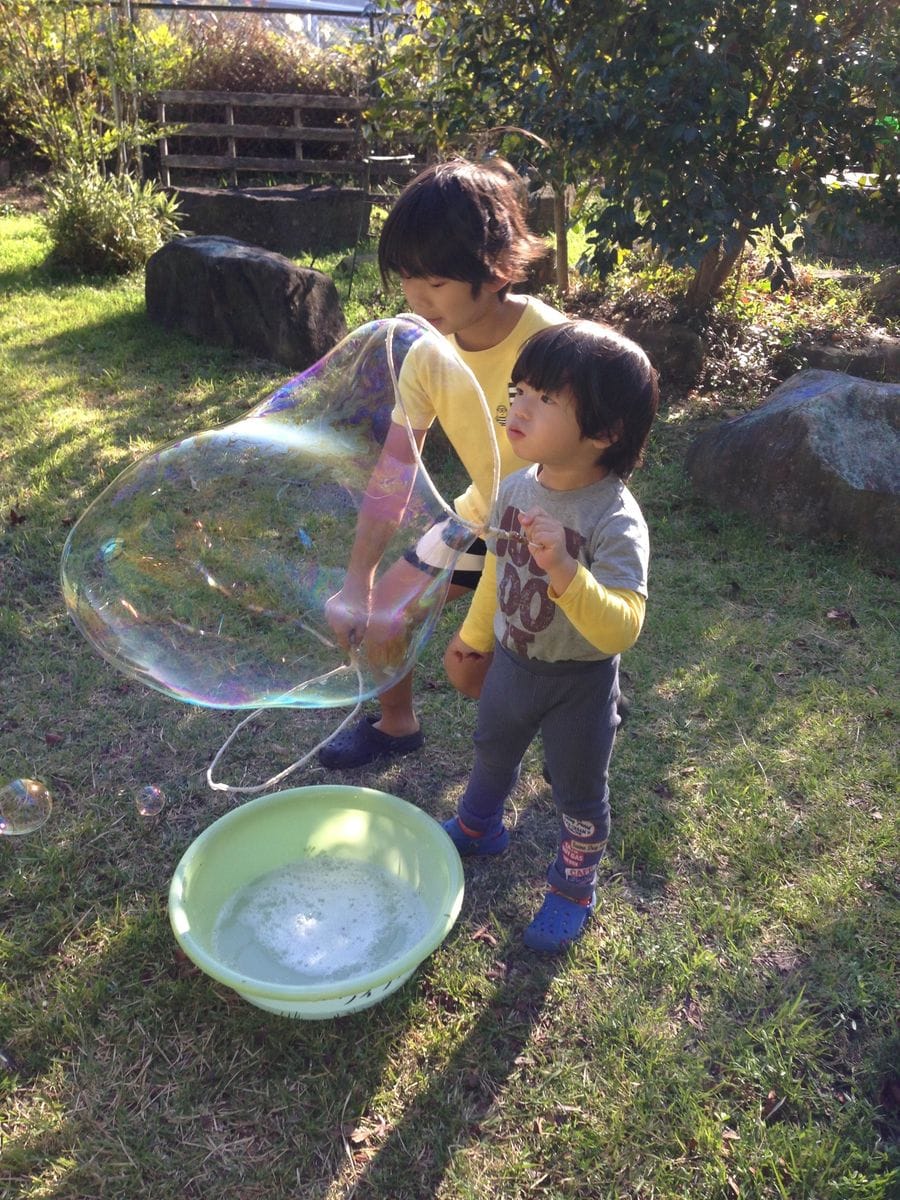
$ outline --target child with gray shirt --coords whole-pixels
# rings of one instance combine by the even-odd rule
[[[597,868],[605,850],[610,824],[608,769],[619,718],[617,712],[619,654],[635,643],[642,627],[646,602],[649,549],[647,528],[638,505],[624,483],[639,461],[658,405],[657,377],[641,348],[614,331],[588,321],[572,321],[542,330],[527,341],[516,360],[506,434],[518,457],[533,464],[502,481],[491,525],[500,530],[465,623],[448,646],[444,661],[450,679],[462,693],[480,699],[475,737],[475,764],[456,816],[443,825],[463,857],[501,854],[510,840],[502,819],[505,802],[518,781],[522,757],[538,731],[542,734],[546,767],[559,817],[558,853],[548,869],[548,889],[541,907],[524,934],[525,944],[538,951],[559,951],[581,935],[594,906]]]

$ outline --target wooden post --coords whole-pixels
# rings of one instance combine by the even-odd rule
[[[164,185],[167,189],[171,187],[171,176],[168,164],[165,160],[168,155],[168,140],[163,131],[159,141],[159,146]],[[158,121],[161,128],[164,131],[166,116],[166,106],[164,101],[160,100],[157,104]]]
[[[303,126],[303,117],[302,108],[298,105],[293,108],[293,121],[295,129],[302,130]],[[294,142],[294,155],[296,160],[303,160],[303,147],[302,142],[299,137]]]
[[[233,161],[237,156],[237,144],[235,138],[231,137],[228,140],[228,150],[229,156]],[[226,125],[234,125],[234,109],[232,104],[228,103],[226,106]],[[235,189],[238,185],[238,177],[236,168],[232,168],[231,175],[231,182]]]

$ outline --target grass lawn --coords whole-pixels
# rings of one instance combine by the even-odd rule
[[[464,911],[449,938],[402,989],[376,1008],[341,1020],[298,1023],[259,1012],[200,973],[178,951],[166,918],[166,891],[176,863],[193,838],[235,802],[206,788],[205,768],[237,717],[180,705],[115,672],[93,652],[67,619],[57,582],[60,553],[70,525],[118,471],[160,443],[234,419],[288,376],[283,368],[157,330],[144,319],[142,275],[110,283],[74,282],[46,272],[41,227],[35,216],[0,216],[0,662],[0,777],[42,779],[56,799],[51,819],[35,835],[0,839],[0,1190],[5,1197],[121,1200],[216,1196],[236,1200],[483,1200],[890,1200],[900,1195],[898,984],[896,577],[848,547],[797,543],[692,499],[680,465],[684,446],[712,403],[670,396],[656,427],[646,468],[633,479],[654,539],[647,629],[623,662],[632,709],[614,754],[612,843],[589,933],[559,961],[542,961],[522,948],[520,934],[538,903],[556,821],[535,746],[509,816],[514,843],[502,860],[467,863]],[[474,709],[443,680],[439,654],[460,612],[447,613],[417,672],[426,751],[346,778],[400,795],[440,819],[452,813],[468,773]],[[335,712],[301,714],[271,713],[230,751],[228,777],[264,780],[335,724]],[[349,326],[390,310],[371,279],[356,277]],[[159,817],[140,818],[133,797],[147,783],[163,788],[169,801]],[[323,782],[324,772],[307,766],[289,784]]]

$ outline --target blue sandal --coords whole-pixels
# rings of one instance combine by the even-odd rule
[[[449,835],[461,857],[476,857],[497,855],[503,852],[509,845],[510,837],[508,830],[501,824],[498,829],[487,831],[479,837],[472,837],[463,830],[457,817],[453,817],[443,823],[443,827]]]
[[[540,909],[524,932],[523,939],[529,949],[547,953],[557,953],[565,949],[582,935],[595,904],[596,894],[592,893],[590,905],[584,906],[556,892],[548,891]]]
[[[412,734],[397,737],[386,734],[373,727],[379,716],[370,715],[363,718],[354,725],[338,733],[319,751],[318,758],[320,765],[330,769],[346,769],[360,767],[379,760],[403,755],[419,750],[425,741],[421,729]]]

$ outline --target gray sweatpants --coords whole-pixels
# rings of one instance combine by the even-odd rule
[[[552,780],[553,798],[560,816],[557,856],[548,871],[548,883],[577,900],[591,894],[610,829],[608,770],[619,719],[617,709],[619,656],[597,662],[548,663],[526,659],[495,644],[495,654],[481,694],[475,736],[475,764],[459,808],[459,816],[467,827],[480,833],[497,827],[502,819],[504,804],[518,781],[523,755],[538,731],[542,734],[545,762]]]

